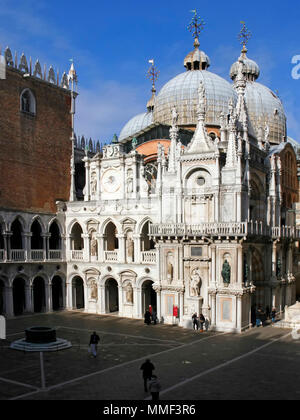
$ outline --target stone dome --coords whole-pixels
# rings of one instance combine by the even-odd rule
[[[286,135],[286,119],[284,109],[280,99],[268,88],[260,83],[248,81],[246,87],[245,98],[247,106],[250,125],[253,133],[257,138],[259,127],[264,127],[266,121],[270,129],[269,138],[269,142],[275,144],[280,143]]]
[[[154,121],[170,125],[172,124],[171,110],[175,106],[179,115],[178,120],[178,125],[197,125],[197,117],[196,113],[198,101],[198,88],[201,81],[205,89],[206,99],[206,124],[219,125],[219,119],[222,112],[228,115],[228,103],[231,98],[236,99],[237,95],[231,84],[221,77],[206,70],[192,70],[180,74],[166,83],[160,91],[156,98],[154,113]]]
[[[139,114],[134,117],[127,122],[121,131],[119,137],[119,141],[121,141],[129,137],[132,137],[137,133],[152,124],[153,120],[153,113],[151,112],[147,112],[145,113]]]
[[[253,81],[257,80],[260,74],[260,69],[258,65],[255,61],[248,58],[249,57],[244,57],[243,59],[245,74],[246,72],[247,79]],[[238,73],[238,61],[231,66],[230,72],[230,76],[232,80],[236,80],[235,79]]]

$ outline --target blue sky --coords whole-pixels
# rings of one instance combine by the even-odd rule
[[[158,90],[171,78],[184,71],[183,58],[193,47],[193,40],[186,28],[192,17],[191,10],[196,8],[207,24],[200,38],[200,46],[211,58],[210,70],[229,80],[229,68],[240,54],[240,46],[237,38],[240,28],[240,21],[244,20],[253,34],[248,47],[248,56],[257,61],[261,69],[260,82],[279,92],[287,114],[289,135],[300,141],[300,80],[294,80],[291,76],[293,56],[300,55],[300,3],[295,0],[266,0],[258,2],[192,0],[153,0],[149,2],[137,0],[93,1],[61,0],[44,1],[20,0],[0,0],[0,44],[4,49],[8,44],[12,50],[29,56],[62,71],[69,68],[69,58],[74,58],[79,80],[79,94],[76,121],[76,132],[103,142],[110,141],[114,133],[119,134],[122,127],[132,116],[145,111],[147,101],[151,95],[151,82],[145,77],[152,57],[161,72],[157,85]]]

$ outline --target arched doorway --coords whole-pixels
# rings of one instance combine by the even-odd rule
[[[22,278],[16,278],[13,283],[13,297],[14,315],[17,316],[22,315],[25,309],[25,280]]]
[[[42,235],[42,229],[40,224],[37,219],[32,223],[31,230],[31,235],[32,233],[31,240],[31,249],[34,250],[42,250],[43,248],[43,239],[41,235]]]
[[[146,251],[155,250],[155,242],[151,239],[149,239],[150,227],[150,221],[147,221],[143,226],[141,233],[141,251]]]
[[[18,250],[23,249],[23,241],[22,237],[23,229],[21,224],[19,220],[17,218],[12,224],[11,229],[12,233],[11,240],[11,249],[14,250]]]
[[[62,309],[63,309],[64,305],[63,300],[63,283],[62,279],[58,276],[55,276],[52,280],[52,300],[53,310],[56,311]]]
[[[61,249],[61,237],[60,230],[56,222],[57,221],[53,221],[50,227],[49,232],[51,236],[50,235],[49,242],[49,249],[52,250],[57,250]]]
[[[84,283],[81,277],[78,276],[72,279],[72,295],[73,309],[84,309],[85,305],[84,298]]]
[[[4,289],[5,291],[4,286],[5,288],[4,283],[0,278],[0,315],[3,315],[5,311],[4,306],[4,301],[5,303],[4,296]]]
[[[152,308],[156,311],[157,311],[157,296],[152,286],[154,282],[150,280],[147,280],[143,283],[142,288],[142,308],[143,314],[145,313],[146,309],[149,309],[150,304]]]
[[[44,312],[45,310],[45,283],[44,279],[40,277],[36,277],[33,282],[33,302],[34,312],[37,313]]]
[[[117,231],[116,227],[113,222],[109,222],[105,230],[106,246],[106,250],[109,251],[113,251],[116,249],[118,249],[118,244]]]
[[[118,284],[116,280],[111,278],[106,281],[105,286],[106,306],[106,312],[110,313],[119,311],[119,303],[118,288]]]
[[[82,250],[84,247],[82,235],[83,233],[81,226],[77,223],[76,222],[72,228],[71,234],[72,242],[72,249],[75,250]]]

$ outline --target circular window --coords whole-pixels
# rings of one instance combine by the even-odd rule
[[[197,185],[202,186],[205,184],[205,178],[203,177],[198,177],[196,181],[197,183]]]

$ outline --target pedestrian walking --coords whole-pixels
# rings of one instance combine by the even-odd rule
[[[196,330],[198,330],[199,326],[198,321],[197,313],[194,313],[192,316],[193,329]]]
[[[260,327],[261,323],[261,317],[262,311],[259,307],[256,312],[256,327]]]
[[[205,318],[205,326],[206,332],[208,332],[210,323],[208,318]]]
[[[150,381],[153,375],[152,374],[152,373],[155,368],[153,364],[151,363],[150,359],[147,359],[142,365],[140,368],[141,371],[142,369],[142,373],[144,384],[144,391],[146,392],[148,391],[147,387],[147,383],[149,379]]]
[[[161,385],[156,375],[152,375],[152,377],[149,383],[149,390],[152,396],[152,400],[159,400],[159,393],[161,389]]]
[[[205,323],[205,318],[203,314],[202,313],[199,315],[200,331],[201,332],[205,331],[203,329],[203,327]]]
[[[270,313],[271,315],[270,307],[268,306],[266,306],[266,311],[265,312],[267,321],[269,318],[270,320]]]
[[[266,313],[262,308],[261,313],[261,323],[262,327],[264,327],[266,322],[267,316],[266,318]]]
[[[90,351],[94,357],[95,359],[97,356],[97,347],[100,340],[99,336],[95,333],[97,332],[93,332],[93,333],[90,338],[90,344],[89,342],[90,347]]]
[[[276,321],[276,309],[277,308],[273,307],[271,314],[272,323],[274,324]]]

